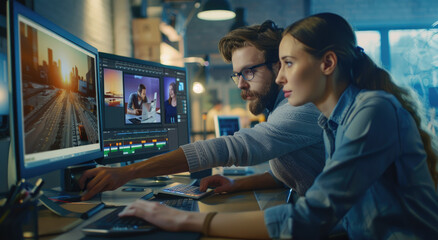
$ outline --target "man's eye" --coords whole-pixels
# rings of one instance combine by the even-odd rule
[[[244,69],[242,72],[242,74],[246,75],[251,73],[252,71],[249,69]]]

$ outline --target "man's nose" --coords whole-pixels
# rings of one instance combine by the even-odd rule
[[[241,89],[245,89],[249,88],[249,83],[244,79],[242,75],[240,76],[239,77],[238,88]]]

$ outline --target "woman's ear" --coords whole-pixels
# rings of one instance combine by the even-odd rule
[[[334,71],[337,65],[337,55],[332,51],[328,51],[323,55],[321,65],[321,71],[326,75],[331,75]]]

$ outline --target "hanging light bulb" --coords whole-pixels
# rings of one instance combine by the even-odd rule
[[[199,82],[194,82],[193,85],[193,92],[197,94],[200,94],[204,92],[205,90],[203,85]]]
[[[207,0],[207,2],[201,8],[201,10],[197,15],[198,18],[203,20],[214,21],[218,21],[231,19],[235,17],[237,15],[231,10],[231,6],[228,0]]]

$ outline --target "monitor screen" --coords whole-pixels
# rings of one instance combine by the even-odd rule
[[[217,115],[214,120],[215,122],[215,131],[216,137],[232,135],[236,132],[240,130],[240,117],[238,116],[226,115],[228,116],[222,115]]]
[[[185,68],[167,66],[152,62],[104,53],[100,53],[101,93],[104,97],[102,104],[104,156],[102,164],[142,160],[152,156],[176,149],[181,145],[189,143],[189,133],[188,92]]]
[[[96,49],[88,44],[21,5],[13,1],[9,1],[8,14],[10,52],[13,114],[12,140],[18,169],[18,178],[25,178],[37,176],[50,171],[103,157],[103,150],[101,140],[98,89],[98,53]]]

